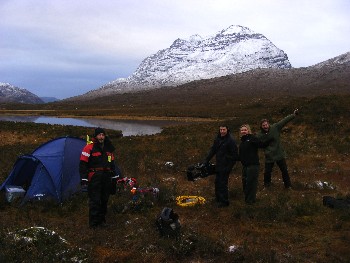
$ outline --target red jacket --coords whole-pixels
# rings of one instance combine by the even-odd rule
[[[98,141],[94,138],[92,139],[93,143],[92,144],[88,144],[83,148],[80,159],[79,171],[82,179],[87,179],[90,181],[92,176],[97,172],[110,172],[112,177],[116,174],[115,157],[113,152],[115,149],[109,139],[105,139],[104,147],[102,148]]]

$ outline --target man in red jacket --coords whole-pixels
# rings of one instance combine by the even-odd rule
[[[107,212],[107,205],[110,194],[115,186],[116,180],[120,175],[120,171],[115,164],[114,147],[102,128],[96,128],[92,140],[93,143],[86,145],[82,151],[79,168],[82,184],[87,184],[88,195],[89,199],[89,225],[91,228],[102,227],[106,225],[106,221],[105,217]]]

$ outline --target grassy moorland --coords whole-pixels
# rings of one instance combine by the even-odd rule
[[[108,227],[96,230],[89,229],[87,222],[88,215],[87,196],[82,192],[61,205],[46,203],[30,203],[22,207],[7,203],[1,196],[0,209],[1,224],[0,233],[0,262],[78,262],[80,258],[84,262],[350,262],[350,210],[329,208],[322,205],[322,197],[326,195],[341,198],[350,197],[350,96],[321,96],[312,98],[289,98],[234,100],[222,99],[219,103],[208,98],[207,103],[196,106],[173,104],[168,107],[155,104],[142,110],[140,106],[129,107],[122,112],[123,108],[99,110],[94,113],[83,108],[80,113],[92,115],[116,115],[131,114],[149,116],[172,116],[204,118],[214,118],[211,122],[196,122],[191,125],[167,127],[162,133],[150,136],[119,137],[117,132],[109,131],[117,150],[118,163],[125,176],[136,178],[140,186],[151,186],[160,188],[158,200],[146,195],[133,203],[130,191],[122,191],[109,200]],[[242,191],[239,162],[230,176],[229,186],[231,205],[226,208],[216,208],[213,198],[214,176],[191,182],[187,181],[185,171],[188,166],[202,160],[209,148],[221,122],[228,123],[237,141],[240,124],[249,123],[256,132],[259,120],[265,116],[276,122],[298,107],[301,114],[284,128],[282,136],[284,145],[288,155],[288,164],[293,186],[291,191],[284,190],[279,171],[274,169],[272,189],[267,191],[262,188],[262,166],[259,181],[258,203],[250,206],[245,205]],[[69,126],[1,122],[0,136],[2,143],[0,181],[5,180],[18,156],[30,152],[42,143],[52,138],[65,135],[84,136],[91,130]],[[176,238],[160,237],[155,226],[155,219],[164,207],[171,207],[179,214],[182,227],[180,236]],[[66,252],[58,252],[58,237],[50,239],[43,237],[32,242],[11,239],[8,234],[34,226],[44,227],[55,232],[68,242],[62,247]],[[200,195],[206,199],[206,204],[194,207],[176,207],[175,198],[180,195]],[[66,109],[57,110],[58,115],[74,114],[77,108]],[[233,252],[229,252],[230,245],[238,248]],[[164,164],[169,161],[175,164],[170,167]]]

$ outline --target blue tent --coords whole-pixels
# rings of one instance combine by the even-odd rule
[[[79,161],[82,150],[86,143],[83,139],[68,136],[54,139],[43,144],[36,149],[30,154],[20,156],[15,163],[11,172],[5,182],[1,185],[0,190],[6,189],[6,186],[22,186],[26,191],[22,204],[32,199],[38,199],[51,198],[61,203],[74,193],[80,191]]]

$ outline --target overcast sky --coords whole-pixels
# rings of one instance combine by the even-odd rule
[[[350,0],[344,0],[142,0],[0,0],[0,81],[25,89],[41,97],[46,96],[55,97],[60,99],[80,95],[118,78],[131,76],[143,59],[162,49],[168,48],[177,38],[188,38],[195,33],[204,36],[212,35],[232,25],[240,25],[245,26],[256,32],[261,33],[287,54],[293,67],[307,67],[350,51]]]

